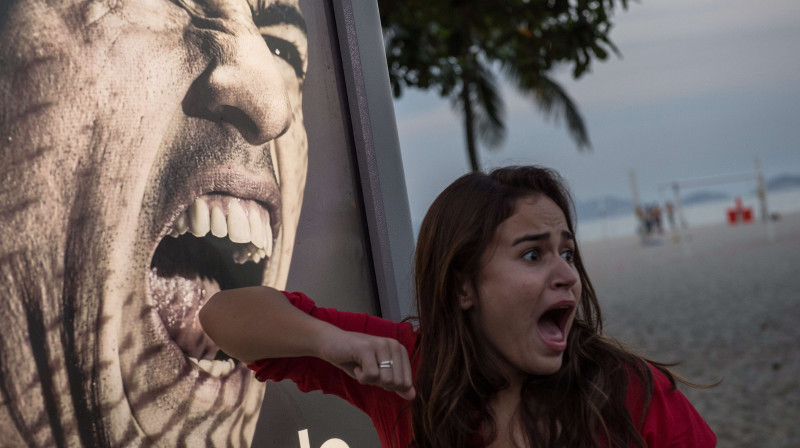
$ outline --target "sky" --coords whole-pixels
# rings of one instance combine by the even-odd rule
[[[590,151],[579,151],[563,125],[539,113],[531,101],[506,84],[502,87],[506,108],[507,139],[494,150],[479,149],[483,169],[512,164],[538,164],[556,169],[567,179],[577,202],[604,196],[632,198],[631,174],[633,170],[642,201],[659,200],[658,186],[678,180],[754,171],[754,158],[758,156],[766,179],[782,174],[800,174],[800,9],[798,0],[641,0],[615,12],[611,37],[622,57],[611,55],[606,61],[593,64],[592,72],[574,81],[567,66],[556,71],[555,76],[581,110],[593,145]],[[469,170],[461,119],[450,108],[450,102],[433,93],[409,89],[394,103],[412,219],[415,229],[438,192]],[[755,183],[737,183],[704,188],[737,194],[755,189]]]

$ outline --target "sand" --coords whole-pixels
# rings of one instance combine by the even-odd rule
[[[719,437],[719,447],[800,447],[800,214],[785,216],[774,224],[774,241],[769,242],[762,223],[743,226],[715,226],[690,229],[690,244],[675,244],[667,234],[660,246],[642,246],[636,237],[583,244],[581,248],[587,268],[601,303],[606,331],[651,359],[668,362],[682,361],[675,371],[693,382],[710,383],[723,380],[717,387],[703,390],[680,387]]]

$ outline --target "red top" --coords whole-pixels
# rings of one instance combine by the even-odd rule
[[[301,391],[320,390],[324,393],[337,395],[359,408],[371,418],[383,447],[408,447],[412,439],[408,408],[410,403],[396,394],[377,387],[362,385],[338,368],[320,359],[309,357],[259,360],[249,366],[259,381],[291,379]],[[680,391],[674,388],[666,376],[651,366],[654,377],[654,389],[650,405],[640,431],[648,447],[666,448],[671,447],[702,448],[715,447],[716,437],[707,424]],[[344,330],[397,339],[412,355],[417,335],[410,322],[397,323],[365,314],[338,311],[334,309],[317,307],[311,299],[299,292],[285,294],[292,304],[308,314]],[[643,393],[635,375],[631,375],[626,403],[634,422],[640,421],[644,400]],[[416,364],[413,369],[416,374]]]

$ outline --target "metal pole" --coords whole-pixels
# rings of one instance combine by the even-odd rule
[[[757,194],[759,201],[761,218],[764,223],[767,239],[769,242],[773,242],[775,237],[772,221],[768,211],[768,207],[765,182],[763,174],[761,170],[760,158],[756,155],[754,159],[757,181]]]
[[[640,202],[638,191],[638,186],[635,171],[630,169],[629,175],[630,179],[630,183],[633,195],[634,205],[634,212],[637,219],[637,227],[636,231],[640,236],[642,244],[644,244],[646,235],[644,233],[643,219],[644,215],[643,211],[641,207]]]
[[[691,251],[690,246],[688,243],[689,238],[688,225],[683,211],[680,193],[680,187],[677,181],[673,185],[673,190],[675,198],[675,207],[677,214],[680,239],[680,243],[686,256],[691,256]]]
[[[663,207],[664,213],[666,215],[666,219],[672,241],[675,243],[679,243],[681,238],[680,238],[678,225],[676,223],[674,204],[670,203],[664,191],[665,185],[658,185],[659,201]]]

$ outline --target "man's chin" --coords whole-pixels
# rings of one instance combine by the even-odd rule
[[[115,435],[114,440],[124,440],[131,437],[130,428],[135,426],[137,435],[150,443],[161,446],[205,444],[212,439],[216,445],[238,444],[241,440],[247,445],[252,436],[258,416],[263,395],[263,385],[257,382],[242,363],[226,359],[200,361],[184,352],[167,331],[157,310],[150,305],[144,293],[129,295],[123,302],[121,318],[111,317],[108,328],[118,327],[117,338],[109,335],[100,338],[103,353],[118,354],[122,390],[116,391],[112,381],[105,393],[111,406],[107,430]],[[109,341],[118,341],[116,347]]]

